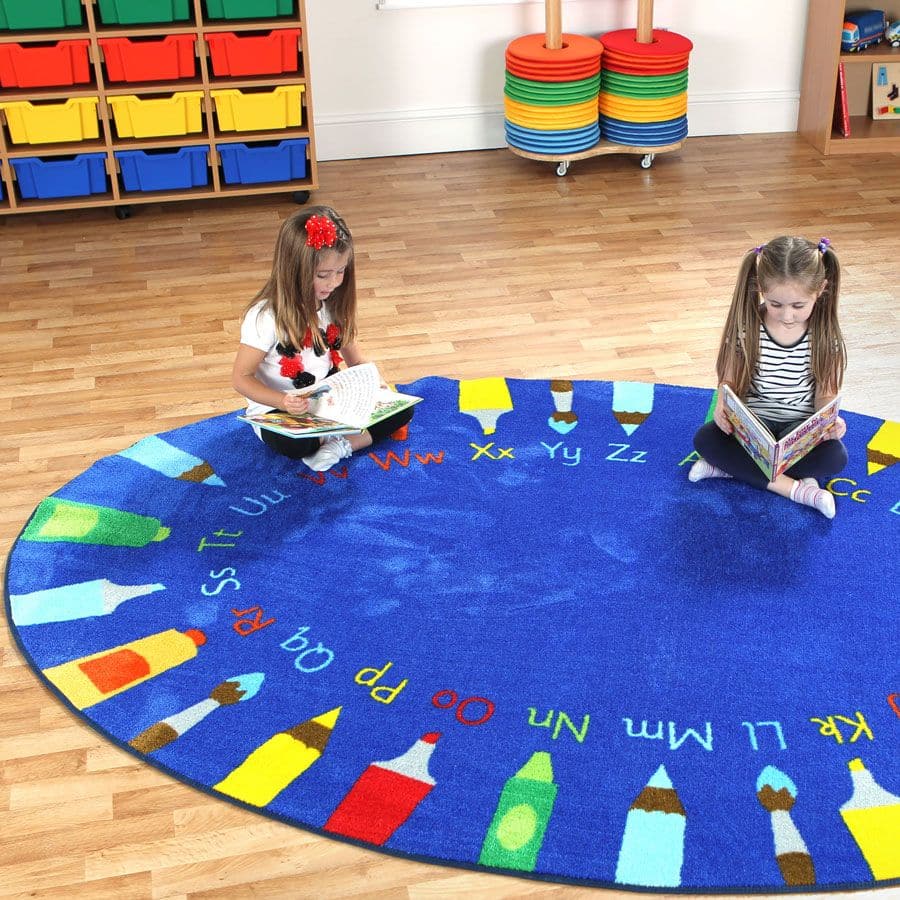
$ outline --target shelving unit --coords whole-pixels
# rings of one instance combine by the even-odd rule
[[[810,8],[807,26],[798,123],[798,132],[824,155],[900,152],[900,120],[872,120],[871,115],[871,68],[873,64],[900,63],[900,48],[892,48],[885,42],[858,52],[842,52],[840,48],[842,26],[847,8],[858,8],[859,4],[842,0],[817,0]],[[849,136],[845,137],[833,127],[833,120],[839,61],[844,63],[851,128]],[[884,10],[889,22],[900,18],[900,4],[893,0],[893,6]]]
[[[55,0],[42,0],[39,16],[58,1],[63,22],[80,17],[80,23],[49,27],[6,28],[0,16],[0,73],[6,73],[0,92],[0,214],[110,206],[121,219],[129,216],[131,204],[237,195],[291,193],[295,202],[305,202],[318,186],[304,0],[98,0]],[[21,128],[46,120],[52,133],[63,116],[43,107],[78,99],[96,100],[97,134],[39,133],[39,142]],[[86,41],[88,82],[46,85],[48,66],[40,51],[51,52],[53,43]],[[51,172],[49,192],[78,190],[87,164],[81,154],[103,154],[105,189],[97,193],[26,197],[28,179],[20,176],[37,157],[34,170],[38,176]],[[170,10],[173,20],[154,22],[109,22],[109,10],[119,8],[119,18],[139,18],[160,5]],[[116,63],[117,48],[110,39],[128,39],[123,51],[131,54],[124,70]],[[26,0],[0,0],[0,7],[29,16]],[[224,102],[240,105],[239,130],[232,130]],[[218,71],[241,72],[258,67],[270,69],[266,74],[214,74],[214,60]],[[125,118],[132,110],[142,121],[134,137]],[[120,151],[146,151],[129,160],[125,178]],[[171,54],[159,43],[170,36],[179,49]],[[44,78],[42,86],[9,87],[9,81],[32,83]],[[142,57],[163,68],[141,70]],[[197,160],[197,147],[206,148],[205,166]],[[31,54],[37,62],[16,67],[15,58],[28,60]],[[265,49],[267,40],[278,41],[277,53]],[[172,55],[179,57],[175,70],[166,68]],[[234,90],[240,94],[217,97],[217,92]],[[113,80],[112,74],[140,80]],[[254,18],[241,18],[245,11],[252,11]],[[9,107],[24,100],[29,106]]]

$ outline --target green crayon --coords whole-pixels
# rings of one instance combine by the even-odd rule
[[[48,497],[41,502],[22,534],[22,539],[37,542],[69,542],[118,546],[140,547],[152,542],[165,540],[171,531],[157,519],[112,508]]]
[[[550,754],[539,750],[505,783],[480,853],[479,862],[484,865],[533,872],[553,808],[558,788],[554,782]]]

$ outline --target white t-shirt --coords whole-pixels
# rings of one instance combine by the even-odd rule
[[[811,367],[811,350],[808,330],[792,345],[785,346],[776,342],[769,334],[764,325],[760,323],[759,342],[759,357],[746,400],[747,406],[756,414],[767,420],[782,423],[803,419],[811,415],[815,408],[815,382]]]
[[[281,355],[275,348],[279,341],[276,331],[275,318],[269,309],[262,310],[265,301],[261,301],[248,310],[241,325],[240,342],[266,352],[266,355],[256,370],[255,375],[260,382],[280,392],[285,392],[295,389],[291,379],[283,376],[280,370]],[[318,357],[313,349],[300,348],[300,356],[303,366],[303,371],[308,372],[318,381],[326,377],[331,368],[331,358],[328,350]],[[268,411],[273,407],[248,399],[247,404],[247,413],[252,415]],[[323,304],[318,314],[320,328],[325,329],[332,321],[326,304]]]

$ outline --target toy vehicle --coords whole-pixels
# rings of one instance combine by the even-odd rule
[[[900,47],[900,19],[888,25],[885,31],[885,40],[889,42],[893,48]]]
[[[846,52],[856,52],[878,43],[884,39],[886,22],[883,10],[867,10],[865,11],[847,13],[842,29],[841,40],[841,51]]]

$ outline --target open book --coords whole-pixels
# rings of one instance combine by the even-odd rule
[[[342,370],[308,387],[297,390],[296,394],[310,397],[309,413],[295,415],[280,411],[238,416],[241,421],[291,437],[307,437],[359,433],[374,424],[421,401],[421,397],[397,392],[381,386],[381,379],[376,366],[370,362]]]
[[[828,438],[828,433],[834,424],[839,412],[840,396],[836,397],[799,424],[790,432],[777,440],[771,432],[755,414],[747,407],[728,385],[722,385],[723,399],[725,412],[734,429],[735,437],[771,482],[796,463],[819,443]]]

